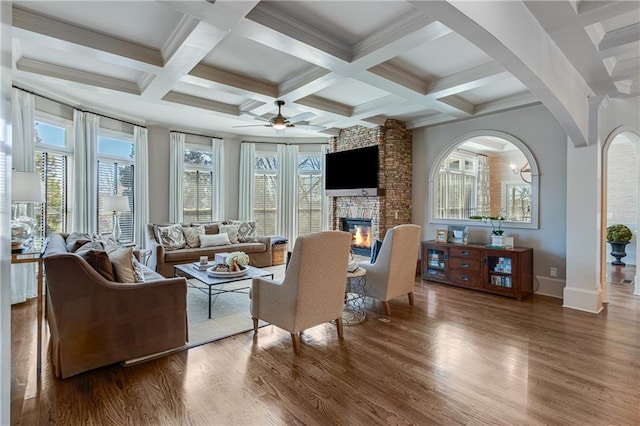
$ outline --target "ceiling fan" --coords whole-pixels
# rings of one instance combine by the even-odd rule
[[[296,115],[290,118],[284,117],[281,112],[281,109],[285,102],[281,100],[277,100],[274,102],[278,107],[278,113],[270,119],[265,118],[249,111],[244,111],[244,113],[250,115],[259,120],[267,122],[269,124],[259,125],[252,125],[232,126],[236,128],[245,127],[255,127],[259,126],[270,127],[281,131],[287,128],[295,127],[306,130],[325,130],[324,126],[304,124],[296,124],[314,116],[315,114],[308,112]]]

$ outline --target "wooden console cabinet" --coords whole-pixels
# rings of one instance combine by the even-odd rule
[[[519,300],[533,293],[533,248],[496,249],[474,244],[464,245],[431,241],[423,241],[421,245],[421,270],[423,279],[516,298]]]

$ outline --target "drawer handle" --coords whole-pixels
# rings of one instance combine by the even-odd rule
[[[469,277],[465,276],[461,276],[460,279],[463,281],[469,281]]]
[[[448,255],[446,252],[444,255],[444,260],[448,260]]]
[[[469,256],[471,254],[467,251],[461,251],[461,255],[465,256]]]
[[[465,268],[469,268],[471,266],[467,263],[463,263],[462,262],[461,267]]]

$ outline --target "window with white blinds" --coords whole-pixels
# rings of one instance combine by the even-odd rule
[[[183,202],[183,222],[206,222],[212,220],[213,170],[212,151],[196,147],[191,146],[185,149],[184,159]]]
[[[277,159],[274,154],[266,154],[256,153],[256,158],[254,178],[254,200],[253,204],[254,208],[253,217],[256,221],[257,235],[275,235],[276,231],[277,207],[277,190],[278,174]]]
[[[477,159],[453,154],[443,162],[440,168],[438,186],[439,187],[436,210],[436,218],[467,219],[471,216],[477,215]]]
[[[119,221],[121,232],[120,241],[129,242],[134,240],[134,168],[133,159],[134,151],[133,142],[122,137],[100,135],[98,139],[98,191],[97,204],[98,215],[97,232],[101,235],[110,234],[113,230],[116,214],[120,216]],[[123,195],[128,197],[129,212],[115,212],[103,210],[104,196]]]
[[[322,187],[322,171],[320,154],[315,155],[307,155],[299,156],[298,161],[297,173],[298,185],[297,203],[298,207],[298,235],[305,235],[311,233],[320,231],[322,228],[322,211],[321,207]]]
[[[47,120],[37,120],[34,124],[34,158],[35,172],[40,174],[43,183],[44,201],[34,210],[34,217],[36,221],[36,226],[34,230],[34,238],[36,246],[41,245],[45,238],[56,232],[69,232],[70,214],[71,163],[72,159],[69,136],[71,132],[71,123],[54,118]]]

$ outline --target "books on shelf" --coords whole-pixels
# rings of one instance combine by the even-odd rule
[[[511,266],[511,258],[507,257],[500,257],[498,258],[498,262],[494,267],[494,272],[498,272],[510,274],[512,269]]]
[[[492,285],[500,287],[511,288],[512,286],[512,280],[511,276],[507,276],[495,275],[491,274],[491,279],[490,281]]]

